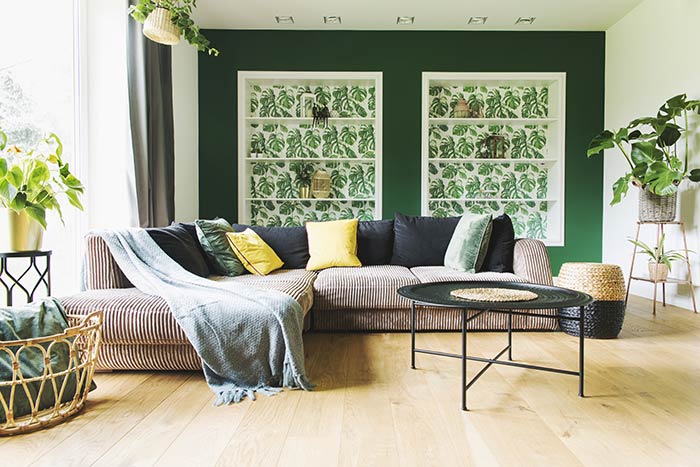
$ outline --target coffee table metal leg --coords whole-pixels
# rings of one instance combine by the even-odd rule
[[[462,402],[462,410],[467,411],[467,387],[466,389],[467,381],[467,330],[467,309],[462,309],[462,330],[461,328],[462,336],[462,376],[461,380]]]
[[[508,315],[508,360],[512,362],[512,315],[511,310],[509,310]]]
[[[584,340],[585,318],[584,307],[580,307],[579,310],[579,393],[579,397],[584,397]]]
[[[411,303],[410,328],[411,326],[411,368],[415,370],[415,315],[416,309],[415,311],[416,305],[414,300]]]

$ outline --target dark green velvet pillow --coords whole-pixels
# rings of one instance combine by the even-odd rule
[[[445,256],[445,266],[463,272],[473,273],[479,270],[484,260],[487,251],[492,228],[492,215],[480,215],[468,214],[463,216],[459,221],[448,246]]]
[[[199,241],[215,274],[229,276],[237,276],[246,273],[244,266],[236,256],[232,249],[226,236],[226,233],[234,231],[233,227],[224,219],[219,218],[212,220],[196,220],[194,223]]]

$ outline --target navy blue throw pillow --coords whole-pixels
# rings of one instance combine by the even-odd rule
[[[396,212],[394,222],[394,243],[391,264],[408,267],[425,266],[443,266],[446,251],[460,217],[448,217],[444,218],[415,216],[407,216]]]
[[[492,230],[488,248],[485,259],[480,271],[503,272],[513,272],[515,233],[511,218],[506,214],[493,218],[492,225]]]
[[[394,234],[394,220],[374,220],[372,221],[360,221],[358,225],[357,240],[357,255],[363,266],[370,265],[385,265],[390,263],[393,254]]]
[[[158,246],[172,259],[185,269],[192,273],[201,277],[207,277],[209,274],[209,268],[206,262],[198,241],[195,241],[184,225],[175,223],[170,226],[162,228],[147,228],[146,231]]]

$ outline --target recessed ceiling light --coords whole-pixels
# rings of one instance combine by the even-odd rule
[[[415,20],[415,16],[398,16],[397,19],[396,24],[403,25],[408,25],[413,24]]]
[[[276,22],[279,24],[294,24],[294,20],[293,16],[275,16]]]
[[[536,17],[520,17],[516,20],[515,24],[531,24],[535,22]]]
[[[469,18],[468,23],[469,24],[485,24],[487,20],[487,17],[483,16],[474,16]]]
[[[327,24],[341,24],[342,22],[341,17],[339,16],[324,16],[324,23]]]

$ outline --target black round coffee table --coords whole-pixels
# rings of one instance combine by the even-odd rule
[[[493,364],[497,364],[578,376],[579,380],[579,396],[584,397],[584,333],[585,315],[582,308],[591,303],[594,298],[582,292],[551,286],[526,283],[504,282],[434,282],[405,286],[398,289],[399,295],[411,300],[411,315],[410,319],[411,337],[411,368],[415,369],[415,354],[420,353],[462,359],[462,410],[467,410],[467,391],[485,372]],[[512,315],[556,319],[567,319],[579,322],[579,367],[577,371],[526,364],[512,361]],[[458,354],[415,348],[415,318],[417,306],[444,307],[462,309],[461,329],[462,337],[462,353]],[[467,323],[484,313],[503,313],[508,315],[508,345],[491,359],[467,355]],[[472,289],[474,288],[493,288],[522,290],[537,293],[537,298],[527,301],[500,302],[468,300],[452,296],[451,292],[457,289]],[[537,310],[570,308],[579,307],[579,316],[575,317],[542,313]],[[466,365],[468,360],[487,363],[471,380],[467,381]],[[508,361],[498,359],[508,351]],[[477,310],[471,316],[467,316],[469,310]]]

